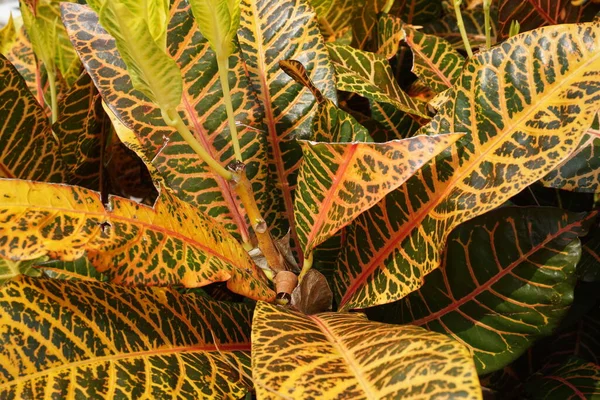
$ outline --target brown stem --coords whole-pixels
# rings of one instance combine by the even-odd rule
[[[265,257],[270,268],[277,273],[281,271],[287,270],[284,258],[276,246],[273,239],[268,231],[266,221],[262,218],[253,194],[251,183],[247,177],[246,172],[246,166],[243,162],[235,161],[228,165],[228,169],[234,174],[234,178],[230,181],[234,190],[239,197],[245,209],[258,241],[258,246]]]

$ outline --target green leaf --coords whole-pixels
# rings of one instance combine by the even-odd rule
[[[250,298],[272,300],[274,295],[262,273],[254,264],[242,246],[218,224],[188,204],[179,200],[165,188],[153,208],[116,197],[109,198],[106,211],[98,193],[74,186],[55,185],[17,180],[0,180],[0,207],[2,218],[0,226],[0,257],[16,260],[30,260],[46,255],[69,262],[86,255],[99,272],[104,273],[115,283],[127,285],[150,285],[200,287],[215,282],[226,281],[229,289]]]
[[[369,307],[398,300],[421,286],[424,276],[438,267],[441,260],[440,253],[451,230],[459,224],[493,209],[548,173],[573,151],[590,125],[600,104],[600,79],[596,65],[600,60],[600,23],[554,26],[519,35],[488,51],[478,53],[465,64],[462,75],[452,90],[451,98],[428,125],[418,133],[439,134],[450,132],[463,132],[467,133],[453,147],[420,170],[398,190],[393,192],[369,211],[359,217],[350,230],[336,273],[334,289],[342,309]]]
[[[581,256],[581,244],[577,236],[584,236],[594,218],[581,214],[572,213],[554,208],[519,208],[510,207],[498,209],[460,225],[448,237],[446,252],[441,266],[426,277],[424,285],[417,291],[396,303],[377,309],[368,315],[380,321],[415,325],[449,335],[471,349],[479,374],[492,372],[502,368],[516,359],[531,346],[534,341],[553,333],[571,305],[576,278],[575,268]]]
[[[250,323],[252,310],[248,305],[219,303],[200,296],[182,295],[173,290],[157,288],[129,288],[100,282],[33,278],[22,276],[0,287],[0,308],[2,312],[0,323],[0,357],[3,367],[0,373],[0,397],[5,398],[169,398],[173,397],[222,399],[242,397],[252,384],[248,378],[250,367]]]
[[[405,27],[405,41],[411,49],[413,56],[413,63],[412,72],[420,78],[424,84],[437,93],[441,93],[454,85],[460,76],[465,61],[463,56],[453,49],[450,43],[436,36],[424,34],[417,30],[409,27]]]
[[[529,31],[540,27],[560,24],[591,21],[596,13],[600,10],[600,5],[593,2],[588,2],[583,6],[576,6],[572,0],[554,0],[551,2],[540,0],[500,0],[498,3],[498,11],[499,15],[498,22],[498,38],[502,40],[508,37],[510,26],[513,20],[517,20],[520,25],[520,32]]]
[[[311,140],[322,142],[373,142],[367,129],[363,126],[351,115],[337,107],[333,101],[325,97],[310,79],[306,70],[302,64],[295,60],[283,60],[278,63],[284,71],[298,83],[308,88],[316,98],[318,105],[313,121]]]
[[[246,240],[250,237],[243,210],[236,202],[236,195],[227,181],[215,174],[173,128],[166,126],[160,109],[133,87],[125,69],[125,65],[116,48],[114,39],[99,26],[97,16],[85,6],[63,3],[63,17],[70,36],[87,70],[105,101],[121,124],[135,134],[136,140],[121,139],[147,163],[150,174],[157,170],[164,182],[181,198],[222,223],[235,236]],[[185,87],[179,111],[186,123],[212,156],[227,166],[234,158],[221,87],[217,77],[217,62],[209,45],[196,28],[188,4],[184,1],[176,1],[171,8],[173,13],[169,30],[169,54],[178,55],[179,68],[184,71]],[[268,174],[266,139],[264,134],[263,111],[255,96],[238,51],[230,59],[230,83],[236,120],[240,126],[238,132],[247,174],[252,183],[259,208],[265,217],[271,206],[271,189],[266,183]],[[93,41],[87,40],[91,35],[98,39]]]
[[[353,313],[324,313],[309,316],[259,301],[254,314],[252,328],[252,374],[255,381],[258,398],[265,399],[291,398],[296,399],[312,398],[319,399],[343,398],[348,399],[455,398],[481,399],[482,396],[472,359],[467,349],[457,342],[442,335],[411,326],[397,326],[368,321],[364,315]]]
[[[47,2],[42,2],[39,8],[36,4],[34,11],[27,6],[21,6],[21,11],[24,26],[30,39],[33,50],[38,59],[43,62],[47,69],[55,73],[56,64],[55,59],[57,52],[57,41],[56,24],[48,18],[51,14],[51,5]],[[42,18],[43,14],[46,18]]]
[[[425,103],[411,99],[398,85],[387,59],[374,53],[357,50],[349,46],[329,43],[327,47],[336,72],[338,90],[355,93],[375,101],[391,104],[401,111],[428,119]]]
[[[349,33],[351,33],[351,23],[357,4],[357,0],[309,0],[317,15],[321,32],[327,42],[331,42],[341,40]]]
[[[40,264],[39,263],[47,260],[47,257],[42,257],[37,259],[24,261],[14,261],[7,259],[0,259],[0,285],[13,278],[21,274],[35,277],[39,276],[43,273],[35,267]]]
[[[572,398],[589,399],[594,399],[600,397],[600,367],[598,364],[590,363],[580,360],[575,356],[563,365],[558,367],[544,370],[537,374],[525,384],[524,388],[528,398],[533,400],[544,399],[568,399]]]
[[[595,193],[600,192],[600,130],[596,121],[595,125],[584,134],[576,150],[558,166],[541,180],[544,185],[548,187],[579,192],[590,192]]]
[[[115,39],[117,48],[127,67],[127,71],[135,88],[140,91],[163,110],[175,109],[180,103],[182,98],[183,84],[180,70],[176,63],[155,40],[149,28],[150,20],[146,19],[143,7],[144,2],[140,2],[136,0],[110,0],[102,3],[101,8],[96,10],[99,14],[100,23]],[[68,9],[64,3],[63,13]]]
[[[100,273],[96,269],[91,263],[87,257],[82,257],[73,261],[68,261],[54,260],[38,263],[36,269],[41,272],[46,276],[53,279],[72,280],[72,279],[85,280],[99,281],[103,282],[108,281],[108,277],[104,274]]]
[[[218,58],[222,58],[227,59],[235,50],[236,34],[240,24],[240,0],[189,0],[195,20],[202,35],[207,39]]]
[[[12,14],[12,12],[6,25],[0,29],[0,54],[6,55],[10,50],[14,44],[16,40],[17,36],[17,32],[14,21]]]
[[[59,146],[52,134],[50,123],[43,109],[32,95],[22,77],[6,58],[0,54],[0,110],[0,177],[26,179],[53,182],[64,182],[66,178],[66,171],[59,155]]]
[[[298,179],[298,187],[294,207],[297,231],[304,254],[308,256],[316,246],[322,243],[351,222],[359,215],[373,206],[389,193],[397,188],[426,163],[460,138],[460,133],[451,135],[423,136],[383,143],[335,143],[303,142],[304,156]]]

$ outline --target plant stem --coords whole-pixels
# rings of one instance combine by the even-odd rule
[[[473,57],[473,54],[464,24],[463,18],[462,17],[460,5],[462,4],[462,0],[453,0],[454,7],[458,26],[460,31],[463,42],[464,42],[465,48],[469,57]]]
[[[232,163],[228,166],[229,170],[220,165],[206,150],[196,139],[187,127],[176,110],[161,111],[163,118],[168,125],[176,128],[179,133],[184,139],[200,157],[202,160],[206,162],[213,171],[229,182],[240,199],[258,239],[258,245],[266,259],[270,268],[277,272],[282,270],[286,270],[285,261],[276,246],[268,231],[266,223],[261,215],[256,202],[250,181],[247,177],[244,163],[238,160]]]
[[[47,70],[47,74],[50,92],[51,98],[52,123],[56,122],[58,118],[58,106],[57,102],[56,83],[56,77],[54,73]]]
[[[235,121],[228,77],[229,63],[229,58],[225,56],[217,56],[218,70],[223,93],[223,97],[225,104],[229,128],[231,136],[235,159],[238,161],[242,162],[243,160],[237,133],[237,129]]]
[[[298,278],[299,284],[303,279],[307,272],[312,268],[313,260],[313,252],[312,252],[306,257],[305,257],[301,272]]]
[[[490,12],[491,4],[492,0],[484,0],[483,3],[485,27],[486,39],[486,45],[487,49],[491,49],[491,31]]]
[[[384,6],[381,11],[384,13],[389,14],[390,11],[393,5],[395,0],[387,0],[386,4]]]
[[[285,260],[276,246],[267,228],[266,221],[262,218],[253,194],[251,183],[247,177],[246,172],[246,165],[242,162],[237,161],[230,164],[228,167],[232,172],[235,178],[232,182],[233,188],[240,199],[245,209],[258,241],[258,246],[265,257],[270,268],[277,273],[278,272],[287,270],[285,264]]]
[[[187,127],[181,118],[180,114],[176,110],[172,109],[167,111],[161,110],[163,118],[168,125],[174,127],[193,150],[199,155],[201,159],[207,163],[212,170],[226,180],[229,181],[233,180],[233,174],[218,163],[196,139]]]

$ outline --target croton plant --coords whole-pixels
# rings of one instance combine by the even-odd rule
[[[596,210],[600,188],[600,26],[598,1],[574,0],[90,0],[86,1],[21,0],[22,19],[11,20],[0,33],[0,398],[153,399],[178,398],[393,399],[600,399],[600,232]]]

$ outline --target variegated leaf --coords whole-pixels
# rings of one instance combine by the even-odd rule
[[[40,105],[45,106],[44,95],[39,66],[32,49],[31,44],[23,26],[18,30],[15,42],[11,47],[9,52],[5,54],[3,53],[19,72],[25,81],[29,89]],[[48,115],[50,115],[48,109]]]
[[[497,371],[514,361],[537,340],[554,333],[571,305],[576,281],[576,267],[581,255],[581,243],[577,236],[584,236],[593,218],[584,214],[569,212],[554,208],[525,208],[508,207],[498,209],[460,225],[450,234],[442,265],[426,277],[423,287],[398,302],[374,310],[368,315],[382,322],[415,325],[449,335],[471,349],[479,374]]]
[[[98,271],[107,274],[112,282],[130,285],[140,284],[155,285],[182,285],[188,287],[198,287],[219,281],[226,281],[230,290],[251,298],[269,300],[274,298],[274,294],[265,281],[264,277],[238,242],[214,221],[164,189],[153,208],[116,197],[110,198],[107,212],[98,194],[83,188],[15,180],[0,180],[0,216],[0,256],[14,260],[31,260],[45,255],[67,261],[78,259],[85,254]]]
[[[336,72],[337,84],[337,89],[342,91],[356,93],[375,101],[391,104],[400,110],[424,118],[428,119],[425,103],[411,99],[398,85],[388,62],[384,57],[374,53],[358,50],[349,46],[329,43],[327,47]]]
[[[597,364],[586,362],[576,357],[572,357],[565,364],[558,367],[546,369],[533,376],[524,386],[527,398],[534,400],[551,399],[595,399],[600,397],[600,366]]]
[[[378,42],[377,47],[377,53],[388,59],[390,59],[397,55],[401,41],[405,39],[406,35],[405,31],[403,30],[404,22],[399,18],[392,15],[383,13],[378,19],[377,26],[377,38]]]
[[[588,2],[583,6],[576,6],[572,0],[498,0],[498,38],[501,40],[507,39],[512,21],[518,21],[520,26],[520,32],[529,31],[533,29],[545,26],[570,23],[591,21],[596,13],[600,10],[600,5],[593,2]]]
[[[9,17],[8,21],[4,27],[0,28],[0,54],[6,55],[10,50],[13,46],[16,40],[17,36],[17,31],[12,14]]]
[[[541,180],[544,186],[579,192],[600,192],[600,130],[591,128],[583,136],[576,150],[558,166]]]
[[[439,266],[440,252],[451,229],[465,221],[501,205],[504,201],[547,174],[574,150],[587,129],[600,105],[600,23],[549,27],[513,37],[500,46],[478,54],[468,61],[449,101],[421,133],[467,132],[452,150],[444,153],[426,166],[397,191],[393,192],[375,207],[359,217],[349,233],[347,244],[340,260],[335,285],[342,309],[359,308],[396,301],[420,287],[424,276]]]
[[[442,335],[411,326],[397,326],[368,321],[364,315],[351,313],[325,313],[313,315],[305,315],[259,301],[254,314],[252,328],[252,367],[258,398],[265,399],[289,398],[294,399],[332,399],[336,398],[353,399],[400,399],[447,398],[481,399],[482,395],[473,362],[469,353],[461,344]]]
[[[219,303],[200,296],[182,295],[173,290],[158,288],[130,288],[99,282],[22,277],[6,283],[0,290],[0,363],[0,398],[92,398],[99,399],[128,398],[165,398],[170,397],[221,399],[242,397],[252,384],[248,378],[250,367],[250,322],[252,309],[247,305]]]
[[[234,191],[226,181],[211,170],[173,128],[166,126],[159,109],[133,88],[124,64],[116,49],[114,39],[100,27],[96,14],[84,5],[63,4],[63,18],[72,41],[86,68],[104,99],[111,109],[126,127],[135,133],[144,153],[143,160],[150,160],[167,184],[181,199],[194,205],[222,223],[236,236],[248,239],[249,235],[244,213],[237,201]],[[226,112],[218,76],[216,59],[208,43],[195,27],[189,7],[185,1],[178,0],[173,4],[171,21],[168,32],[169,54],[176,58],[184,79],[184,90],[180,111],[185,122],[212,156],[225,165],[234,159],[226,118]],[[240,125],[239,136],[248,176],[252,183],[259,207],[264,213],[271,207],[265,182],[267,176],[266,145],[262,131],[262,111],[240,61],[240,56],[237,52],[230,59],[230,83],[236,119]]]
[[[265,111],[264,120],[269,148],[268,159],[272,178],[277,183],[268,195],[277,200],[272,206],[271,214],[276,216],[277,223],[272,233],[280,238],[287,232],[289,223],[295,250],[298,244],[293,223],[293,194],[302,153],[297,139],[311,139],[312,121],[317,107],[317,103],[310,91],[296,84],[292,78],[279,68],[279,60],[296,60],[304,65],[312,82],[325,96],[335,102],[336,96],[333,71],[319,28],[316,16],[307,0],[243,0],[241,4],[241,23],[238,35],[243,56],[250,78],[258,93],[259,100]]]
[[[39,262],[47,260],[47,257],[42,257],[37,259],[24,261],[14,261],[6,259],[0,259],[0,285],[4,284],[7,281],[19,275],[38,276],[42,275],[42,271],[36,268]]]
[[[325,97],[310,79],[306,70],[302,64],[295,60],[282,60],[279,64],[284,71],[298,83],[308,88],[313,94],[317,100],[318,106],[313,119],[311,140],[322,142],[371,142],[373,141],[367,129],[363,126],[351,115],[337,107],[333,101]]]
[[[351,28],[352,18],[357,5],[355,0],[309,0],[310,4],[314,7],[318,20],[320,29],[324,39],[328,42],[337,41],[346,35]]]
[[[326,240],[403,183],[422,166],[461,137],[460,133],[451,135],[423,136],[383,143],[329,143],[303,142],[304,156],[298,179],[298,189],[294,204],[297,231],[305,257],[311,253],[312,249]]]
[[[66,178],[66,171],[59,155],[59,145],[53,136],[50,123],[44,111],[28,89],[22,77],[6,58],[0,54],[0,109],[0,177],[7,178],[15,178],[54,182],[64,182]]]
[[[82,257],[73,261],[50,260],[45,262],[37,263],[36,269],[41,272],[46,276],[53,279],[71,280],[75,279],[80,280],[87,280],[105,282],[109,280],[107,276],[97,271],[95,267],[91,263],[87,257]]]
[[[424,84],[430,88],[436,93],[440,93],[453,86],[461,74],[464,63],[464,57],[452,48],[451,44],[443,39],[433,35],[428,35],[410,27],[404,27],[406,34],[405,41],[411,49],[413,54],[413,63],[412,72],[420,78]]]

